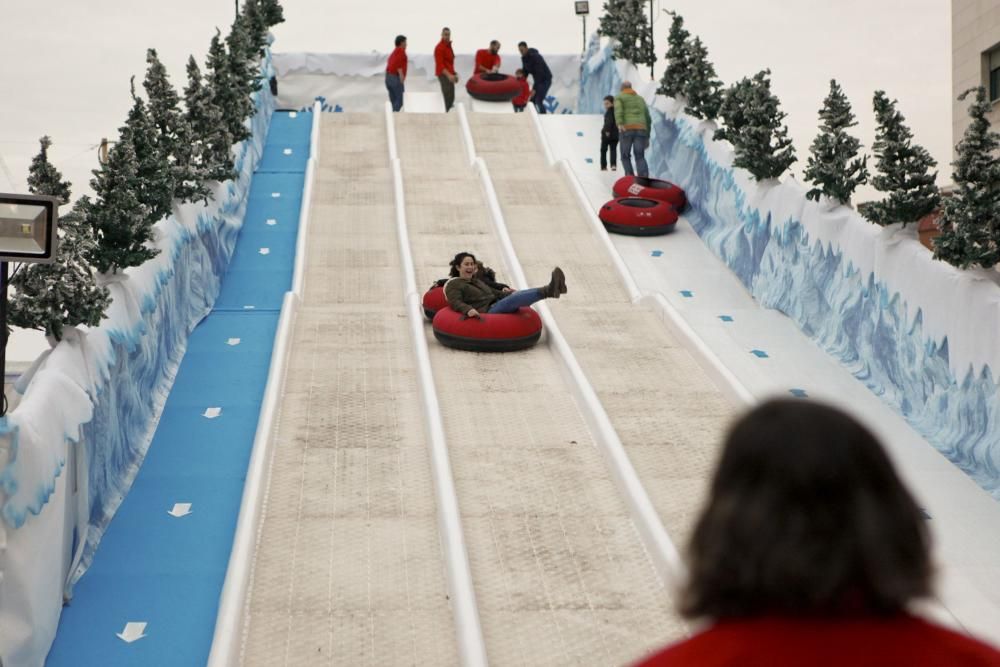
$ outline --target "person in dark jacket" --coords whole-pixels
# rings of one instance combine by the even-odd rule
[[[514,291],[509,288],[495,289],[477,277],[478,263],[474,255],[467,252],[459,252],[452,261],[451,266],[457,270],[458,276],[449,280],[444,289],[449,305],[452,309],[468,317],[479,317],[481,313],[499,314],[516,312],[520,308],[547,298],[558,298],[567,292],[565,277],[561,269],[557,266],[552,272],[550,282],[545,286]]]
[[[811,400],[773,398],[750,411],[730,427],[710,485],[709,496],[693,529],[688,548],[688,575],[680,593],[679,611],[685,618],[709,621],[709,627],[639,663],[644,667],[687,667],[693,665],[844,667],[998,667],[1000,652],[981,642],[912,613],[914,601],[931,596],[933,568],[928,523],[875,436],[864,426],[840,410]]]
[[[552,74],[546,62],[537,49],[528,47],[526,42],[522,41],[517,45],[522,56],[522,68],[527,76],[532,76],[532,93],[531,100],[540,114],[545,114],[545,100],[552,82]]]
[[[614,103],[614,97],[609,95],[604,98],[605,117],[601,135],[600,154],[600,167],[602,171],[607,170],[608,162],[606,153],[610,153],[610,164],[612,172],[617,169],[617,150],[619,139],[619,135],[618,126],[615,118]]]

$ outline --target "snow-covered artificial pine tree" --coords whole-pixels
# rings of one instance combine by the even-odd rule
[[[51,138],[47,135],[40,138],[40,151],[32,160],[29,169],[29,175],[27,181],[29,191],[34,194],[52,196],[58,198],[61,205],[69,204],[71,183],[62,179],[62,173],[48,160],[48,150],[52,144]]]
[[[83,220],[83,211],[90,205],[89,198],[83,197],[77,203],[73,210],[59,221],[57,255],[52,263],[25,263],[10,279],[14,290],[8,302],[8,320],[11,325],[23,328],[41,330],[53,341],[61,340],[66,327],[82,325],[95,326],[99,324],[110,302],[108,289],[97,286],[93,270],[87,260],[97,249],[93,228]],[[39,189],[37,194],[48,194]]]
[[[874,93],[873,104],[877,124],[875,141],[873,145],[877,171],[871,178],[872,185],[879,191],[888,194],[883,200],[861,204],[858,209],[869,221],[883,226],[901,222],[904,226],[908,223],[917,221],[934,210],[940,202],[940,195],[936,183],[937,172],[930,172],[938,164],[924,147],[912,143],[913,134],[905,124],[905,118],[896,108],[897,100],[890,101],[884,91],[879,90]]]
[[[699,38],[695,37],[690,43],[688,69],[687,75],[682,87],[682,93],[687,100],[686,109],[692,116],[705,120],[716,120],[722,101],[722,82],[717,78],[714,66],[708,59],[708,51]]]
[[[283,10],[280,4],[279,0],[259,0],[260,11],[264,18],[265,25],[269,28],[284,22]]]
[[[259,69],[259,59],[251,42],[246,22],[243,16],[237,16],[226,39],[227,51],[227,60],[231,83],[239,92],[235,99],[241,125],[254,114],[253,94],[260,89],[262,84]]]
[[[689,76],[691,52],[690,34],[683,26],[684,21],[682,16],[675,12],[668,12],[672,17],[672,22],[668,37],[668,49],[666,55],[668,63],[665,71],[661,79],[657,93],[674,98],[683,96],[684,88]]]
[[[830,90],[819,113],[821,124],[819,133],[812,143],[804,175],[805,180],[817,186],[807,192],[806,197],[818,201],[821,194],[845,204],[849,204],[851,196],[858,186],[867,182],[868,172],[866,164],[867,156],[857,157],[861,146],[860,140],[848,134],[846,130],[857,125],[850,103],[839,84],[833,78],[830,82]]]
[[[780,103],[770,90],[770,69],[759,71],[752,79],[744,78],[731,86],[724,94],[719,114],[725,125],[714,133],[714,139],[726,139],[734,146],[735,152],[734,166],[748,170],[756,180],[776,179],[797,159],[787,128],[781,124],[786,115],[779,107]]]
[[[126,125],[109,153],[108,160],[99,170],[95,170],[91,183],[96,199],[83,205],[81,210],[86,222],[94,229],[97,245],[89,250],[88,262],[101,274],[113,274],[124,268],[140,265],[158,254],[159,250],[147,246],[153,238],[153,224],[157,219],[152,215],[150,207],[138,196],[142,186],[131,127]]]
[[[258,0],[244,0],[243,9],[243,16],[248,32],[249,41],[256,58],[263,57],[268,43],[268,27],[265,16]]]
[[[161,154],[167,157],[174,186],[173,196],[183,202],[200,200],[207,201],[208,191],[204,183],[206,177],[199,165],[194,163],[193,154],[195,139],[191,128],[180,107],[180,99],[154,49],[148,49],[146,59],[148,66],[143,84],[149,101],[149,115],[157,131],[157,144]]]
[[[206,180],[224,181],[234,177],[235,173],[231,151],[233,140],[222,110],[216,105],[211,89],[205,85],[201,71],[192,55],[188,61],[187,68],[188,84],[184,91],[186,111],[186,120],[192,131],[192,161],[201,172]]]
[[[95,246],[93,230],[82,221],[81,211],[90,201],[83,197],[69,214],[61,217],[58,227],[58,243],[55,260],[50,263],[24,263],[11,277],[10,283],[14,290],[9,296],[8,309],[8,323],[17,327],[41,330],[54,341],[61,340],[64,327],[83,324],[93,326],[99,323],[109,302],[107,290],[97,286],[93,272],[86,259]],[[41,149],[29,167],[28,188],[31,193],[57,197],[62,205],[68,204],[71,196],[70,183],[63,180],[60,171],[49,162],[47,152],[52,143],[48,135],[40,139]]]
[[[134,76],[131,82],[133,105],[128,115],[125,126],[120,130],[120,141],[130,140],[137,163],[137,174],[133,190],[140,201],[147,206],[151,224],[170,215],[175,187],[173,172],[169,157],[161,147],[158,136],[159,132],[154,124],[145,101],[135,93]]]
[[[206,80],[214,105],[223,112],[225,125],[235,144],[250,138],[250,132],[243,121],[247,118],[243,114],[244,105],[240,98],[245,97],[245,92],[241,86],[233,81],[229,64],[229,57],[219,31],[217,30],[211,41],[206,64]]]
[[[652,65],[657,59],[652,45],[649,21],[645,14],[642,0],[607,0],[604,5],[605,13],[602,17],[598,33],[615,40],[613,51],[614,58],[629,61],[636,65],[645,64]]]
[[[1000,134],[992,130],[986,116],[991,107],[984,88],[980,86],[966,91],[959,96],[960,101],[975,91],[975,100],[969,107],[970,123],[956,149],[957,157],[953,164],[953,178],[956,188],[953,194],[944,200],[940,235],[935,240],[935,257],[962,268],[973,266],[989,268],[1000,262],[1000,162],[996,157],[1000,144]]]

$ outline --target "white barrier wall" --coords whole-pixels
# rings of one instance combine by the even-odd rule
[[[278,80],[278,106],[282,108],[307,109],[316,100],[320,101],[324,111],[380,111],[387,98],[384,79],[388,54],[374,52],[369,54],[301,53],[274,53],[274,65]],[[580,83],[580,55],[542,54],[553,74],[553,82],[547,98],[547,110],[551,113],[567,113],[575,110]],[[430,54],[410,54],[405,92],[434,92],[440,94],[440,86],[435,74],[434,57]],[[456,71],[460,78],[456,88],[456,102],[470,100],[464,86],[472,73],[474,56],[470,54],[455,54]],[[501,72],[512,75],[521,65],[520,53],[502,53]]]

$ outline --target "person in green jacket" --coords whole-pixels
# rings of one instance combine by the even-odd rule
[[[475,256],[467,252],[457,253],[451,263],[452,268],[457,270],[458,276],[449,280],[443,288],[450,307],[468,317],[478,317],[483,313],[514,313],[519,309],[546,298],[558,298],[567,292],[564,273],[558,266],[552,271],[550,283],[542,287],[514,290],[508,287],[497,289],[487,284],[477,276],[478,264]]]
[[[651,118],[645,100],[632,89],[631,82],[626,80],[621,85],[621,93],[614,99],[615,120],[619,128],[621,159],[625,174],[629,176],[637,175],[648,179],[648,167],[644,154],[649,144]],[[631,154],[635,155],[635,172],[633,168]]]

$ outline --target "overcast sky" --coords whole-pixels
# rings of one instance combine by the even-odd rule
[[[871,108],[872,91],[881,87],[898,100],[918,139],[939,160],[943,177],[950,173],[950,2],[941,0],[655,0],[657,53],[664,54],[670,19],[661,10],[672,9],[684,15],[688,29],[703,40],[725,84],[769,66],[801,159],[795,168],[800,172],[817,127],[816,115],[833,77],[841,82],[861,121],[856,133],[869,148],[874,135]],[[96,164],[95,146],[102,136],[114,137],[130,105],[128,81],[131,74],[142,80],[146,47],[156,47],[179,89],[184,83],[184,63],[191,52],[202,62],[215,26],[226,30],[235,10],[232,0],[173,0],[155,3],[141,0],[0,0],[4,37],[0,42],[0,190],[24,191],[26,171],[41,134],[54,137],[53,161],[80,187]],[[457,51],[469,52],[499,38],[509,53],[522,38],[545,53],[579,53],[582,43],[582,23],[573,13],[573,0],[284,0],[286,22],[275,29],[277,51],[387,51],[396,33],[408,34],[410,52],[431,52],[443,24],[452,28]],[[595,29],[602,2],[592,0],[588,31]]]

